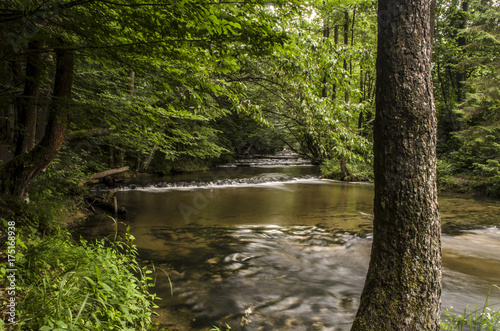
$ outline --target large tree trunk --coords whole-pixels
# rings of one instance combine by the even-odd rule
[[[56,157],[63,143],[68,120],[68,110],[73,78],[73,64],[74,66],[73,52],[66,49],[56,49],[56,71],[54,85],[54,92],[51,102],[49,123],[45,134],[41,142],[32,150],[19,155],[0,167],[0,192],[10,194],[23,198],[27,196],[29,188],[38,174],[44,170]]]
[[[24,90],[20,98],[19,113],[19,125],[18,123],[19,131],[16,147],[15,155],[19,155],[34,148],[35,142],[37,118],[37,110],[38,98],[42,73],[42,61],[40,49],[42,44],[38,41],[33,41],[28,44],[28,47],[26,65],[26,72]]]
[[[433,7],[432,0],[402,0],[397,2],[397,8],[391,8],[392,0],[379,0],[379,22],[377,68],[376,113],[374,137],[375,174],[374,229],[371,259],[357,315],[351,330],[439,330],[441,297],[441,228],[438,210],[435,169],[436,163],[436,119],[432,88],[431,66]]]
[[[4,122],[5,128],[2,138],[9,143],[14,143],[16,138],[17,114],[15,105],[15,101],[17,92],[16,91],[22,84],[20,77],[22,76],[21,71],[21,67],[19,61],[8,61],[5,65],[5,86],[9,86],[13,90],[8,93],[6,106],[4,108],[4,112],[6,117]]]
[[[36,133],[35,144],[38,144],[43,138],[47,125],[48,125],[50,101],[51,89],[52,88],[49,83],[44,89],[43,94],[40,95],[39,99],[39,103],[37,117],[37,126]],[[51,76],[48,71],[46,74],[46,81],[51,81]]]

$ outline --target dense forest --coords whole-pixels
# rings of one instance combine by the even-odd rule
[[[2,61],[1,124],[2,140],[15,156],[24,155],[38,145],[44,162],[33,167],[29,176],[15,171],[26,159],[2,166],[2,191],[25,195],[40,171],[49,165],[74,177],[126,165],[138,171],[160,173],[198,169],[229,161],[240,154],[277,152],[286,148],[325,166],[325,175],[339,179],[369,179],[374,99],[377,16],[374,2],[363,1],[344,2],[267,4],[255,2],[236,4],[201,2],[142,4],[123,4],[112,2],[10,2],[2,5]],[[493,195],[498,195],[498,80],[498,7],[494,2],[444,1],[437,4],[433,62],[434,93],[439,117],[439,161],[440,184],[445,188],[459,190],[475,189]]]
[[[250,154],[275,154],[287,149],[321,166],[323,177],[347,181],[372,181],[377,43],[377,26],[387,24],[398,9],[395,5],[377,15],[377,2],[360,0],[320,1],[179,1],[9,0],[0,2],[0,203],[2,227],[17,230],[16,263],[27,271],[17,278],[18,292],[23,298],[15,319],[23,329],[53,330],[79,324],[85,314],[86,328],[111,329],[122,327],[148,328],[154,296],[148,295],[148,271],[136,262],[130,234],[121,242],[75,243],[64,229],[87,205],[88,187],[84,184],[97,172],[128,166],[133,172],[161,174],[200,170]],[[474,192],[500,198],[500,6],[495,0],[437,0],[433,40],[432,76],[438,121],[438,188],[458,192]],[[62,287],[76,291],[82,300],[62,304]],[[117,300],[108,284],[121,284],[129,299]],[[50,301],[37,320],[29,318],[41,299]],[[102,271],[102,280],[94,272],[113,262],[119,272]],[[66,271],[76,269],[75,260],[84,262],[86,270],[79,275]],[[45,292],[33,291],[33,284],[47,284]],[[47,265],[53,266],[45,275],[33,271]],[[137,299],[133,314],[123,304]],[[6,280],[8,264],[0,268],[0,275]],[[133,273],[142,275],[136,282],[127,283]],[[88,292],[78,287],[78,278],[86,284]],[[96,312],[107,305],[115,310]],[[49,255],[46,247],[58,248]]]

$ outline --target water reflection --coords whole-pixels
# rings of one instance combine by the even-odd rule
[[[279,177],[276,169],[242,169],[234,176],[245,181],[220,185],[198,184],[210,180],[205,173],[203,181],[190,177],[192,185],[163,186],[153,185],[139,190],[129,189],[118,193],[118,199],[129,211],[125,222],[133,226],[133,233],[142,258],[159,266],[156,291],[163,299],[161,313],[170,312],[170,316],[186,316],[176,327],[187,330],[205,330],[217,323],[228,323],[236,327],[247,309],[251,308],[250,322],[243,330],[348,330],[356,311],[370,256],[373,186],[332,183],[311,178],[311,168],[285,169],[286,177]],[[481,305],[491,284],[500,282],[500,229],[500,204],[495,201],[442,193],[439,201],[443,224],[443,259],[444,271],[443,306],[461,310],[468,304]],[[208,176],[214,181],[228,178],[228,172]],[[164,271],[168,274],[174,287],[173,297],[170,296],[170,282]],[[144,188],[151,183],[135,183]],[[266,176],[273,180],[257,182]],[[493,299],[500,299],[498,292]]]

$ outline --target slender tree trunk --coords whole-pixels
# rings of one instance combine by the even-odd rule
[[[18,128],[19,128],[17,141],[15,155],[19,155],[34,148],[36,134],[37,110],[38,98],[42,73],[42,60],[40,51],[41,43],[37,41],[33,41],[28,44],[27,58],[26,63],[26,71],[24,91],[21,97],[20,104],[18,109],[19,113],[18,117],[19,121]]]
[[[322,82],[322,90],[321,97],[326,98],[327,96],[327,73],[325,68],[325,71]],[[323,40],[325,41],[329,38],[330,32],[330,27],[328,26],[328,22],[326,17],[324,20],[323,35]]]
[[[360,87],[361,97],[360,102],[362,102],[367,99],[366,98],[365,78],[366,78],[362,64],[360,64]],[[364,115],[363,111],[360,111],[358,119],[358,129],[362,129],[364,125]]]
[[[349,12],[346,10],[344,13],[344,45],[348,47],[349,31]],[[342,157],[340,161],[341,170],[344,181],[349,175],[349,171],[347,167],[347,161],[345,157]],[[346,88],[344,92],[344,100],[346,104],[346,108],[349,101],[349,89],[346,83]],[[346,58],[344,58],[344,62],[343,66],[344,70],[344,76],[345,74],[346,76],[348,67]],[[350,124],[347,121],[346,125]]]
[[[145,161],[144,162],[141,171],[147,171],[157,151],[158,147],[158,143],[155,143],[155,144],[152,149]]]
[[[441,228],[438,210],[435,169],[436,165],[436,138],[437,124],[433,96],[431,69],[433,0],[399,0],[396,8],[389,8],[393,0],[379,0],[379,17],[391,15],[390,21],[379,21],[377,66],[376,111],[374,138],[374,153],[375,187],[373,240],[370,264],[361,298],[359,309],[351,330],[440,330],[441,284]]]
[[[465,59],[466,53],[464,48],[467,44],[465,36],[460,35],[457,39],[458,46],[461,52],[462,62],[459,66],[459,70],[457,74],[457,99],[459,103],[465,100],[465,85],[467,78],[467,69],[464,63]],[[463,0],[461,5],[462,9],[461,14],[461,20],[459,25],[459,29],[464,30],[467,28],[468,21],[469,7],[469,0]]]
[[[114,168],[115,166],[115,150],[114,146],[110,145],[109,146],[109,166],[110,168]]]
[[[339,41],[339,32],[338,25],[335,25],[334,28],[334,41],[335,45],[338,45]],[[337,98],[337,86],[335,83],[333,86],[332,100],[334,100],[334,102]]]
[[[356,9],[354,9],[353,12],[351,28],[351,48],[355,47],[354,46],[354,32],[356,13]],[[349,65],[349,73],[351,77],[352,75],[352,58],[350,58]]]
[[[346,10],[344,13],[344,45],[348,47],[349,27],[349,12]],[[346,87],[344,95],[344,99],[347,104],[349,101],[349,89]],[[347,73],[348,66],[347,62],[347,58],[344,59],[344,63],[343,65],[345,73]]]
[[[129,86],[129,93],[131,97],[133,97],[135,92],[135,73],[132,69],[131,71],[130,69],[129,74],[130,81]]]
[[[458,129],[450,106],[448,100],[446,91],[446,87],[445,87],[441,72],[441,66],[439,61],[437,61],[436,66],[437,64],[436,72],[437,70],[437,75],[444,103],[451,122],[452,124],[452,130],[455,131]]]
[[[74,57],[72,51],[60,48],[56,50],[56,71],[54,83],[54,92],[51,101],[49,123],[45,134],[41,142],[35,148],[28,152],[19,155],[0,167],[0,191],[9,194],[23,198],[27,197],[29,188],[38,174],[44,170],[56,157],[62,145],[65,136],[68,119],[68,104],[71,92],[73,76]]]

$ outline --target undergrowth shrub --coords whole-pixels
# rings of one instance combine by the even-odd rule
[[[125,238],[126,242],[117,240],[113,241],[106,239],[89,242],[82,239],[77,244],[66,231],[50,237],[32,246],[28,246],[22,261],[18,261],[20,295],[17,310],[18,318],[17,327],[21,330],[39,330],[43,331],[56,330],[146,330],[151,326],[151,308],[157,307],[154,303],[155,295],[149,293],[148,288],[152,286],[152,278],[148,276],[152,271],[140,266],[136,260],[137,250],[131,243],[134,237],[127,232]]]

